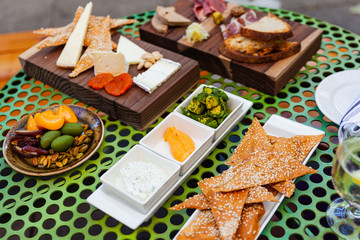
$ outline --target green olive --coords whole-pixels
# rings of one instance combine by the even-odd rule
[[[82,133],[84,129],[83,128],[80,124],[76,123],[66,123],[61,129],[61,133],[64,135],[78,136]]]
[[[61,136],[61,132],[56,130],[57,131],[53,130],[55,131],[50,131],[45,133],[40,139],[40,144],[43,149],[47,149],[50,148],[51,144],[55,138]]]
[[[69,135],[62,135],[53,140],[51,144],[51,148],[56,152],[64,152],[68,150],[72,145],[74,141],[74,137]]]

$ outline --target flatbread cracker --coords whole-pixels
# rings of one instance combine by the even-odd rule
[[[220,232],[215,222],[215,220],[211,210],[202,210],[197,218],[193,221],[184,229],[180,232],[177,238],[177,240],[189,240],[193,239],[198,240],[220,240]]]
[[[263,204],[261,203],[255,203],[257,204],[253,204],[245,205],[241,218],[241,222],[233,239],[236,240],[250,240],[255,239],[259,231],[260,227],[260,220],[265,213],[265,209]]]
[[[74,20],[66,26],[55,28],[44,28],[34,31],[34,33],[39,34],[43,34],[49,37],[40,42],[37,48],[40,49],[47,47],[65,45],[72,32],[76,24],[84,10],[80,5],[76,10]],[[84,41],[84,46],[86,47],[90,46],[92,38],[94,35],[93,28],[100,24],[106,17],[100,16],[94,16],[92,15],[89,20],[88,29]],[[129,24],[136,23],[139,21],[132,19],[124,19],[119,18],[115,19],[110,19],[110,29],[117,29],[120,27]],[[111,40],[112,46],[115,51],[117,48],[117,44]]]
[[[185,201],[170,208],[168,209],[170,210],[174,210],[176,211],[188,208],[191,208],[203,210],[209,209],[211,208],[211,204],[210,203],[207,199],[203,193],[199,194],[197,194],[185,200]]]
[[[228,192],[247,188],[262,185],[283,181],[295,178],[306,174],[313,173],[317,172],[317,171],[298,162],[294,161],[290,163],[281,159],[276,158],[273,153],[267,152],[263,149],[259,148],[259,151],[253,152],[249,160],[236,166],[234,166],[236,174],[231,180],[220,186],[214,189],[215,192]]]
[[[289,198],[290,198],[293,193],[295,189],[295,184],[291,181],[293,180],[286,180],[281,182],[270,184],[271,187],[284,195]]]
[[[256,187],[249,188],[249,191],[246,200],[245,204],[259,203],[269,201],[275,202],[279,202],[279,201],[267,188],[260,186],[254,186]]]
[[[252,124],[251,125],[248,130],[241,142],[238,146],[234,151],[232,155],[226,163],[227,164],[233,166],[234,166],[243,161],[245,161],[249,159],[250,155],[258,145],[262,145],[264,147],[271,149],[272,147],[266,134],[266,133],[257,118],[255,117]]]
[[[81,73],[94,66],[93,57],[93,52],[96,51],[112,51],[111,35],[110,30],[110,16],[108,15],[105,19],[100,22],[95,28],[95,25],[92,31],[94,35],[91,40],[91,42],[89,46],[81,57],[75,68],[69,75],[71,77],[75,77]]]
[[[214,194],[211,200],[211,211],[215,219],[216,224],[219,228],[220,234],[222,240],[231,240],[234,236],[238,228],[241,218],[242,211],[245,203],[246,198],[248,191],[247,189],[241,191],[229,192],[224,193],[220,192],[214,193]]]
[[[272,146],[276,149],[278,153],[280,158],[290,161],[297,161],[302,163],[308,154],[314,146],[320,142],[324,135],[297,135],[290,138],[269,136],[268,137]],[[293,180],[286,180],[286,181],[273,184],[269,185],[287,197],[291,197],[295,189],[295,184],[294,186]]]

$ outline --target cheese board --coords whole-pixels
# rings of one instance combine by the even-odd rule
[[[290,57],[275,62],[261,63],[246,63],[233,60],[220,54],[218,47],[222,43],[223,39],[222,33],[219,26],[214,23],[213,18],[210,16],[200,23],[207,30],[210,35],[208,39],[201,42],[193,43],[188,42],[184,38],[186,27],[170,27],[166,33],[160,33],[154,30],[150,21],[140,27],[140,36],[142,40],[154,43],[162,47],[199,61],[200,67],[220,75],[241,83],[270,95],[276,95],[299,70],[317,51],[321,44],[322,34],[322,30],[318,29],[296,22],[284,19],[293,29],[294,35],[287,40],[301,42],[301,51]],[[194,22],[197,22],[193,9],[194,5],[194,0],[179,0],[172,5],[178,13]],[[227,12],[223,12],[225,24],[229,22],[232,17],[228,10],[237,5],[231,3],[227,3]],[[268,14],[266,12],[255,11],[258,19]]]
[[[106,113],[110,116],[134,127],[139,130],[144,130],[149,126],[164,112],[196,84],[199,78],[199,66],[198,62],[189,58],[143,41],[135,39],[129,39],[148,52],[157,51],[161,52],[164,58],[180,63],[181,66],[179,70],[153,92],[149,94],[134,84],[126,93],[119,96],[113,96],[107,93],[104,89],[100,90],[96,90],[88,86],[88,82],[94,75],[93,69],[88,70],[75,78],[70,78],[69,73],[73,70],[56,67],[56,62],[63,48],[62,46],[56,47],[50,47],[39,50],[36,45],[20,55],[19,58],[24,71],[27,75],[35,78],[52,87],[93,107]],[[145,70],[138,70],[136,65],[130,65],[128,73],[134,77]],[[116,33],[111,36],[113,41],[117,43],[121,33]]]

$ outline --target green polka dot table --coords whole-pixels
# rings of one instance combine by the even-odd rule
[[[255,7],[256,10],[273,12],[281,17],[322,29],[323,35],[321,48],[317,52],[286,85],[276,96],[271,96],[201,69],[199,82],[215,86],[254,102],[252,106],[245,116],[217,146],[150,219],[134,231],[88,203],[86,199],[101,185],[100,176],[110,168],[144,136],[168,115],[189,93],[185,95],[145,131],[139,131],[104,114],[101,116],[105,126],[104,141],[96,153],[87,161],[80,166],[62,174],[46,177],[33,177],[22,174],[14,170],[6,163],[2,151],[0,155],[0,239],[169,239],[175,236],[194,210],[183,210],[178,212],[168,211],[169,207],[199,192],[197,182],[205,178],[217,175],[228,167],[223,162],[228,159],[245,134],[254,117],[258,118],[263,125],[273,113],[323,131],[327,133],[307,164],[318,171],[318,173],[297,178],[295,192],[291,198],[285,198],[260,236],[260,240],[273,239],[338,239],[327,224],[325,213],[330,202],[338,196],[332,184],[331,171],[338,140],[337,136],[338,126],[322,114],[315,102],[315,92],[318,85],[325,77],[340,71],[360,68],[359,36],[335,25],[293,12]],[[6,135],[14,124],[27,114],[39,108],[61,103],[81,105],[97,110],[50,87],[20,71],[0,90],[0,146],[2,146]],[[136,19],[139,23],[123,27],[119,32],[138,38],[138,27],[149,20],[155,12],[147,12],[128,17]]]

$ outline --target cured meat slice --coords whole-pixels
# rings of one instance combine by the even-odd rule
[[[228,25],[223,24],[220,26],[224,40],[232,36],[240,33],[242,27],[243,27],[250,24],[255,22],[258,21],[255,11],[251,10],[248,11],[237,18],[235,17],[231,18],[231,19]]]

